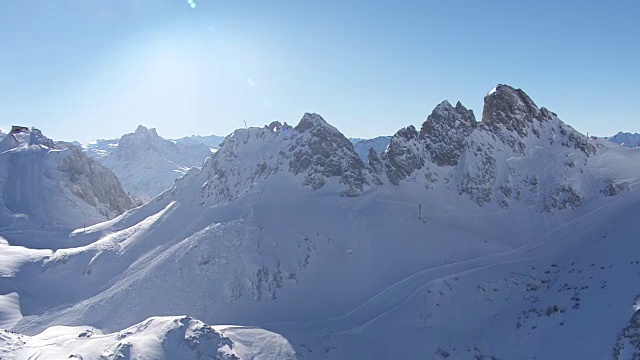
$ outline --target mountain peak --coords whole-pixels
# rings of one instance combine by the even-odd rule
[[[610,137],[606,137],[606,139],[614,143],[628,147],[633,148],[640,146],[640,134],[636,133],[624,132],[620,131],[615,135]]]
[[[466,109],[459,101],[454,108],[446,99],[435,108],[422,125],[420,132],[420,138],[429,140],[430,144],[429,151],[434,162],[440,166],[447,165],[451,166],[456,165],[464,147],[464,143],[466,139],[477,125],[473,111]]]
[[[184,175],[190,167],[201,166],[203,161],[212,154],[209,147],[201,143],[167,140],[158,135],[155,128],[148,128],[140,124],[133,133],[123,135],[117,143],[117,147],[101,160],[103,164],[118,174],[125,189],[140,199],[145,201],[152,198],[171,187],[178,175]]]
[[[148,128],[140,124],[136,129],[135,132],[136,135],[141,135],[148,136],[159,137],[155,128]]]
[[[482,116],[482,123],[497,131],[501,126],[509,131],[516,132],[520,137],[524,137],[528,135],[527,127],[535,120],[540,122],[550,120],[552,113],[545,109],[540,109],[533,101],[523,90],[514,88],[508,85],[499,84],[484,97],[484,106]]]
[[[329,127],[334,128],[326,122],[319,114],[313,113],[305,113],[299,123],[294,129],[301,133],[311,128],[322,127]]]
[[[437,110],[442,110],[453,109],[453,107],[449,101],[447,100],[443,100],[442,102],[437,105],[434,109],[434,111]]]

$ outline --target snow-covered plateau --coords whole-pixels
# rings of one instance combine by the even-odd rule
[[[421,126],[400,128],[381,153],[372,148],[364,162],[346,137],[317,114],[305,114],[295,128],[275,121],[266,127],[235,130],[200,168],[191,169],[169,189],[147,203],[110,220],[84,228],[71,224],[64,229],[42,230],[29,235],[45,239],[33,246],[10,224],[0,229],[0,325],[0,359],[19,359],[477,359],[639,359],[640,349],[640,248],[637,225],[640,208],[640,150],[619,146],[603,139],[589,139],[561,121],[554,112],[539,107],[521,90],[500,84],[486,96],[481,122],[461,104],[440,103]]]

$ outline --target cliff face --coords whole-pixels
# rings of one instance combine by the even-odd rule
[[[0,222],[5,226],[39,226],[74,227],[92,224],[113,218],[134,207],[133,202],[124,191],[115,175],[109,170],[84,154],[80,148],[72,145],[62,149],[36,129],[13,133],[6,137],[0,144],[3,151],[0,155],[0,167],[3,173],[0,179],[3,195],[0,201],[3,206]]]
[[[86,156],[84,152],[78,147],[69,147],[67,156],[59,163],[58,168],[64,175],[67,180],[64,184],[74,194],[89,204],[97,208],[99,212],[107,218],[112,218],[134,207],[133,202],[125,192],[115,174],[97,161]]]

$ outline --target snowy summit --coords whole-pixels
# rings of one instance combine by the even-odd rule
[[[141,358],[340,359],[588,359],[631,359],[640,351],[638,311],[640,257],[635,225],[640,206],[640,152],[604,140],[588,138],[560,120],[555,113],[536,104],[524,91],[501,84],[485,97],[481,121],[462,104],[445,101],[435,107],[422,124],[398,129],[382,152],[370,149],[365,162],[345,136],[317,114],[306,113],[295,127],[281,122],[234,131],[200,168],[191,168],[164,193],[114,219],[68,233],[42,233],[65,244],[62,248],[22,247],[10,232],[0,232],[5,241],[0,242],[0,304],[6,311],[4,325],[14,333],[0,333],[0,356],[12,359],[44,354],[64,358]],[[143,130],[131,136],[132,148],[155,141],[156,133]],[[135,157],[137,152],[123,148],[118,157]],[[44,145],[31,145],[36,151],[55,152]]]

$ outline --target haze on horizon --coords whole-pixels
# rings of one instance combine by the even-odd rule
[[[255,1],[175,0],[49,1],[25,0],[5,2],[0,7],[0,90],[0,128],[6,130],[11,124],[34,125],[54,139],[88,141],[98,138],[113,138],[134,131],[138,124],[156,128],[161,136],[175,138],[195,134],[225,135],[245,124],[258,127],[277,119],[295,125],[305,112],[317,112],[349,137],[369,137],[392,134],[405,125],[419,126],[441,100],[460,101],[481,119],[483,95],[500,82],[524,89],[538,104],[558,113],[560,118],[582,132],[605,137],[621,131],[640,132],[640,117],[635,103],[640,97],[640,46],[638,42],[640,2],[623,0],[612,3],[603,1],[524,2],[490,1],[408,1],[400,4],[390,1]]]

